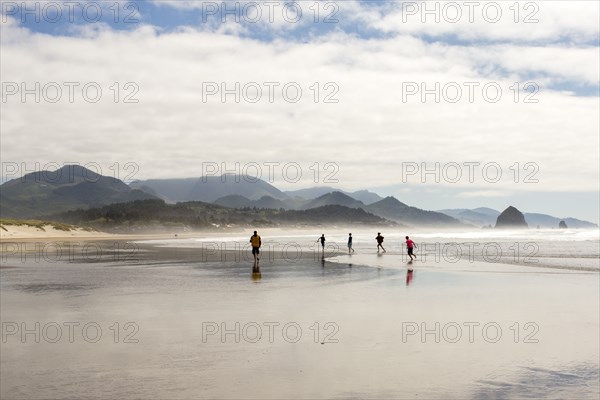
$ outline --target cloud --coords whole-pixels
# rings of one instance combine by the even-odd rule
[[[231,2],[205,0],[197,1],[181,1],[155,0],[150,3],[158,7],[173,8],[179,11],[191,13],[198,16],[196,29],[208,29],[221,32],[223,24],[243,35],[270,35],[274,33],[280,34],[287,31],[298,31],[311,26],[316,27],[321,19],[314,4],[286,1],[261,1],[243,0]],[[235,29],[233,25],[239,25]]]
[[[492,197],[510,197],[514,195],[514,193],[509,191],[489,190],[480,190],[478,191],[461,192],[457,194],[456,193],[456,197],[461,198],[471,198]]]
[[[541,1],[535,2],[465,2],[443,1],[411,2],[397,2],[395,10],[382,14],[380,19],[368,19],[374,28],[387,32],[436,37],[451,36],[459,40],[472,42],[489,41],[531,42],[536,41],[597,42],[598,32],[599,6],[597,2],[571,1],[567,7],[564,2]]]
[[[399,34],[445,41],[451,40],[472,43],[490,42],[535,43],[561,42],[569,44],[578,43],[597,44],[599,29],[597,21],[600,17],[600,8],[597,2],[581,1],[570,1],[568,7],[562,2],[545,1],[529,2],[504,2],[406,1],[384,2],[351,1],[303,2],[275,1],[241,1],[226,3],[215,1],[169,1],[157,0],[152,3],[158,6],[201,13],[204,21],[216,24],[237,19],[243,24],[251,20],[254,29],[261,25],[273,32],[307,29],[317,31],[328,25],[349,33],[358,31],[383,34]],[[256,18],[257,9],[260,17]]]
[[[365,37],[338,29],[300,41],[274,36],[271,41],[243,36],[247,26],[221,25],[217,30],[187,26],[169,30],[146,24],[124,32],[105,26],[64,36],[35,33],[10,19],[2,25],[2,81],[26,84],[28,88],[57,81],[66,93],[65,82],[78,82],[75,102],[69,102],[66,95],[58,103],[22,101],[17,93],[2,104],[2,160],[45,163],[52,161],[98,162],[106,167],[133,161],[141,167],[136,178],[200,176],[203,163],[215,162],[228,168],[258,161],[267,175],[266,162],[277,162],[275,185],[290,189],[322,183],[329,172],[324,166],[329,162],[338,166],[335,179],[347,189],[391,185],[401,182],[404,163],[499,163],[504,173],[502,181],[490,184],[481,175],[473,182],[428,182],[437,187],[466,187],[488,193],[512,191],[592,190],[598,187],[598,98],[577,96],[566,91],[553,90],[542,84],[568,80],[591,85],[598,70],[597,46],[557,43],[536,46],[520,42],[487,45],[431,41],[399,28],[391,36]],[[97,83],[102,89],[102,99],[96,103],[83,101],[80,88],[89,83]],[[540,81],[541,90],[533,96],[537,103],[524,103],[523,80]],[[285,163],[296,163],[302,167],[302,179],[297,182],[284,175]],[[302,89],[301,99],[295,103],[284,100],[283,86]],[[524,184],[527,162],[538,165],[537,183]],[[501,88],[503,94],[497,103],[486,101],[483,87]],[[586,38],[590,29],[585,12],[573,36]],[[448,102],[443,90],[460,88],[463,94],[457,103]],[[439,84],[439,103],[431,93],[422,101],[422,88],[430,90]],[[364,18],[373,26],[380,9],[369,9]],[[231,91],[238,85],[239,103],[231,92],[221,102],[222,87]],[[403,99],[407,85],[416,85],[420,92]],[[206,84],[216,84],[220,93],[206,97]],[[255,96],[257,85],[263,97],[255,103],[246,100]],[[277,83],[270,103],[268,82]],[[469,85],[475,82],[473,102],[468,99]],[[559,38],[552,27],[542,37]],[[519,162],[517,183],[510,168]],[[364,6],[353,2],[354,18]],[[515,81],[519,81],[519,100],[515,102]],[[139,102],[125,104],[126,95]],[[456,35],[468,35],[459,28]],[[573,13],[565,12],[568,22]],[[525,34],[517,29],[513,36]],[[569,24],[561,21],[562,30]]]
[[[598,47],[585,46],[581,47],[570,47],[563,45],[550,45],[542,47],[502,45],[488,47],[483,49],[479,48],[472,49],[471,59],[483,67],[499,70],[499,75],[513,74],[519,78],[535,76],[549,79],[549,83],[554,83],[558,81],[570,81],[588,85],[598,85],[598,72],[600,68],[600,60],[598,56]]]

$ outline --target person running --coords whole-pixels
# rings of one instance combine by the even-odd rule
[[[322,236],[318,239],[317,240],[318,243],[320,241],[324,252],[325,244],[326,239],[324,234],[322,234]]]
[[[380,246],[381,248],[385,254],[386,251],[382,244],[384,240],[384,237],[380,235],[382,234],[380,233],[377,234],[379,235],[375,238],[378,244],[377,247],[377,251],[379,254],[379,250]]]
[[[252,248],[252,255],[253,253],[255,263],[259,261],[260,249],[262,242],[261,243],[261,238],[257,233],[255,230],[253,236],[250,237],[250,241]]]
[[[318,240],[317,238],[317,242],[321,241],[322,251],[322,256],[324,260],[325,240],[326,242],[325,236],[323,233],[322,235]]]
[[[413,260],[413,256],[416,260],[416,255],[413,254],[413,248],[417,246],[416,245],[409,237],[409,236],[404,237],[406,238],[407,251],[411,261]]]
[[[354,252],[354,250],[352,246],[353,241],[351,232],[350,234],[349,232],[348,245],[347,243],[348,247],[349,254]]]

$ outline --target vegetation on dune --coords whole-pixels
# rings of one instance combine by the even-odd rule
[[[0,228],[7,232],[6,226],[27,226],[36,228],[42,231],[45,231],[45,227],[49,226],[56,230],[68,232],[76,229],[79,227],[69,224],[60,222],[40,220],[26,219],[0,219]],[[91,230],[91,228],[86,228],[86,230]]]

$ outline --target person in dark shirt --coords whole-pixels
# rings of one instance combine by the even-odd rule
[[[325,243],[326,239],[324,234],[322,234],[322,236],[318,239],[317,240],[318,243],[320,240],[323,249],[324,251]]]
[[[320,241],[322,248],[322,257],[324,260],[324,256],[325,244],[326,239],[324,234],[323,233],[321,237],[317,239],[317,243],[318,242]]]
[[[375,238],[378,244],[377,245],[377,250],[379,254],[379,248],[380,248],[384,251],[382,252],[386,252],[386,251],[382,244],[384,239],[383,235],[382,237],[380,232],[379,234],[378,232],[378,236]]]

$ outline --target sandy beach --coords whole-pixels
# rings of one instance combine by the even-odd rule
[[[241,235],[248,236],[252,234],[250,231],[239,229],[236,230],[232,229],[220,231],[210,230],[200,231],[161,232],[121,234],[90,230],[78,227],[69,231],[56,229],[50,225],[44,225],[42,229],[36,227],[21,225],[3,225],[3,229],[0,229],[0,242],[16,242],[35,241],[46,242],[56,240],[82,240],[105,241],[115,240],[128,241],[166,240],[175,238],[184,239],[210,238],[221,237],[225,238],[238,237]],[[277,236],[290,230],[285,228],[268,228],[260,230],[262,235],[269,236]],[[314,229],[297,229],[298,232],[314,232]]]
[[[116,234],[104,232],[88,230],[78,227],[72,230],[67,231],[56,229],[50,225],[44,225],[43,230],[39,228],[30,226],[7,225],[3,225],[4,229],[0,229],[0,242],[6,242],[17,241],[21,242],[30,241],[74,240],[94,240],[98,241],[113,240],[143,240],[150,239],[171,238],[175,235],[171,233],[137,234]],[[192,233],[183,233],[177,235],[181,237],[194,237],[199,234],[196,232]]]
[[[598,398],[599,273],[479,262],[418,261],[408,264],[392,251],[385,255],[366,250],[352,256],[336,252],[323,261],[310,250],[295,258],[263,255],[257,271],[246,251],[214,252],[214,248],[190,247],[187,240],[178,248],[156,241],[126,242],[138,246],[133,257],[125,247],[89,262],[84,256],[52,263],[52,257],[24,257],[17,253],[4,255],[0,292],[3,332],[1,359],[2,398],[48,398],[59,392],[63,397],[108,398],[459,398],[568,398],[589,399]],[[90,242],[102,249],[110,249],[114,242]]]

